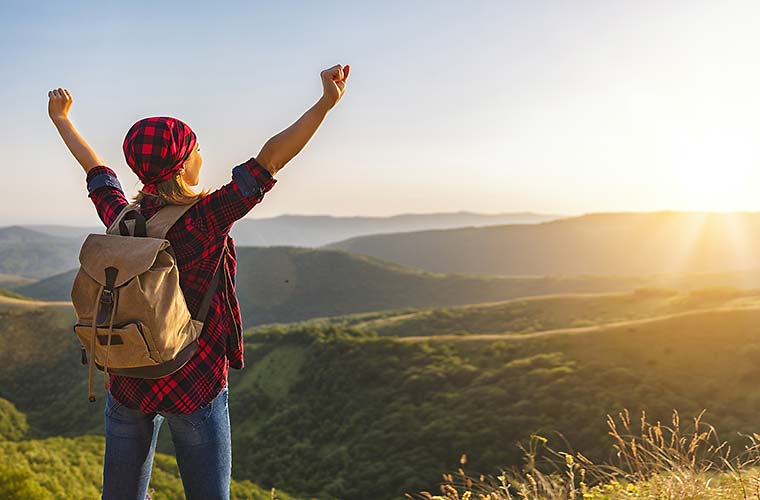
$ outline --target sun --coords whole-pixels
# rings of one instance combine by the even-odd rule
[[[680,148],[678,156],[677,166],[668,180],[672,188],[673,208],[683,210],[718,212],[753,211],[760,209],[758,194],[760,190],[760,166],[752,161],[755,156],[752,151],[747,151],[747,144],[737,142],[735,138],[713,133],[709,139],[703,135],[703,140],[694,140]]]

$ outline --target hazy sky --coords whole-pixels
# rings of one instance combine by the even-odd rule
[[[338,63],[352,65],[346,94],[301,153],[277,174],[278,184],[248,216],[259,217],[283,214],[386,215],[408,212],[459,211],[532,211],[575,214],[599,211],[679,209],[720,210],[760,210],[760,1],[547,1],[217,2],[0,2],[0,148],[3,154],[0,225],[19,223],[99,224],[85,190],[84,172],[69,153],[47,116],[47,91],[66,86],[75,97],[71,117],[82,134],[117,173],[129,197],[141,186],[124,161],[121,145],[128,127],[144,116],[171,115],[186,121],[198,134],[202,157],[201,186],[213,189],[229,181],[231,168],[257,154],[263,143],[295,120],[321,96],[320,70]]]

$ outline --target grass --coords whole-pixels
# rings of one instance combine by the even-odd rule
[[[607,415],[608,434],[612,439],[612,460],[598,465],[579,452],[574,452],[566,442],[564,451],[548,447],[549,439],[534,433],[527,443],[517,444],[523,453],[524,466],[505,469],[498,476],[470,475],[464,471],[468,458],[463,454],[457,472],[443,474],[439,486],[440,494],[433,494],[428,491],[405,495],[407,499],[445,500],[582,500],[656,499],[671,500],[760,499],[760,434],[743,435],[748,444],[736,453],[726,441],[720,439],[714,427],[702,421],[704,411],[692,419],[690,425],[683,425],[677,411],[673,411],[670,425],[648,421],[644,411],[635,422],[626,408],[616,416]]]

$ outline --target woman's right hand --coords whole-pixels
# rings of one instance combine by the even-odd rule
[[[339,64],[324,70],[320,74],[322,80],[323,88],[323,95],[320,100],[326,104],[330,108],[334,107],[341,98],[345,91],[346,81],[348,77],[350,69],[349,65],[342,66]]]
[[[48,92],[49,101],[48,106],[48,110],[49,116],[53,122],[60,121],[64,121],[68,119],[68,113],[73,101],[73,99],[68,89],[62,88],[58,88]]]

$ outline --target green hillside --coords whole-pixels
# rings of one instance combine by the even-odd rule
[[[760,213],[734,213],[655,212],[651,213],[598,213],[532,225],[509,225],[362,236],[325,246],[366,255],[433,272],[453,272],[492,275],[641,275],[678,272],[695,273],[751,269],[760,267]]]
[[[85,436],[74,438],[53,438],[13,442],[0,440],[0,498],[7,500],[25,500],[86,499],[100,498],[103,470],[104,438],[100,436]],[[149,489],[153,489],[152,498],[156,500],[173,500],[185,497],[178,469],[174,457],[157,453],[154,460]],[[264,490],[249,481],[233,481],[231,485],[231,499],[270,500],[270,490]],[[284,500],[295,498],[278,491],[278,497]]]
[[[70,303],[51,303],[23,301],[0,297],[0,397],[11,401],[25,414],[30,426],[28,437],[69,436],[102,432],[102,418],[103,404],[102,397],[95,405],[87,402],[87,367],[80,364],[79,343],[71,328],[77,319]],[[89,403],[91,407],[80,402]]]
[[[65,272],[60,273],[35,281],[18,285],[12,287],[12,290],[38,300],[55,301],[70,301],[70,292],[78,269],[71,269]]]
[[[5,440],[19,440],[25,435],[28,430],[28,426],[25,415],[17,410],[15,406],[8,400],[0,398],[0,441]]]
[[[599,324],[661,316],[702,308],[760,305],[760,290],[741,290],[729,287],[714,287],[706,289],[679,292],[673,289],[642,288],[629,292],[616,292],[600,294],[562,294],[512,299],[506,301],[440,308],[415,309],[411,308],[312,319],[299,323],[299,327],[320,327],[328,325],[336,325],[369,331],[381,336],[395,337],[437,335],[464,335],[490,333],[527,333],[564,328],[582,327]],[[270,324],[256,327],[251,334],[291,330],[295,325]]]
[[[645,409],[652,419],[666,419],[674,407],[689,415],[708,408],[706,419],[725,431],[737,445],[736,433],[757,430],[755,415],[760,396],[757,386],[760,346],[760,308],[726,308],[616,325],[528,335],[433,337],[413,341],[379,338],[338,327],[294,328],[287,333],[260,334],[261,343],[248,346],[253,369],[243,372],[233,387],[241,393],[235,402],[236,412],[250,416],[236,430],[247,451],[239,461],[254,481],[282,480],[294,491],[305,491],[343,498],[399,498],[404,491],[420,491],[437,482],[442,471],[455,470],[461,453],[468,453],[471,471],[495,473],[497,467],[520,463],[522,455],[514,444],[536,432],[561,432],[577,450],[598,462],[608,457],[607,433],[587,422],[603,422],[606,414],[626,408]],[[301,477],[290,476],[292,466],[305,473]]]
[[[522,311],[540,325],[555,326],[568,319],[567,329],[517,330],[509,321],[509,303],[493,309],[491,320],[486,306],[461,307],[456,327],[439,329],[443,334],[415,329],[425,323],[415,319],[413,310],[406,331],[374,320],[385,337],[370,329],[371,322],[348,324],[344,318],[256,328],[246,332],[246,370],[230,372],[230,406],[233,431],[235,480],[250,480],[265,489],[274,486],[296,494],[332,498],[387,499],[422,490],[439,481],[441,472],[454,470],[462,453],[469,455],[468,470],[491,473],[499,467],[520,462],[522,454],[514,444],[538,431],[556,440],[552,431],[562,432],[578,451],[595,460],[605,460],[610,449],[605,431],[588,422],[603,422],[605,414],[629,407],[634,413],[643,407],[652,419],[667,419],[673,408],[690,415],[707,408],[706,418],[737,444],[736,433],[757,431],[756,414],[760,393],[755,382],[760,373],[760,308],[755,295],[734,291],[710,291],[699,293],[654,292],[613,296],[545,298],[542,306]],[[66,304],[49,305],[4,299],[0,324],[0,395],[26,414],[29,425],[27,440],[59,435],[102,434],[102,398],[95,406],[86,399],[86,367],[79,364],[78,347],[70,329],[72,313]],[[167,433],[162,433],[158,451],[171,453]],[[659,313],[658,318],[636,319],[649,311]],[[501,334],[493,326],[502,321],[509,327]],[[55,346],[38,356],[40,346]],[[580,327],[572,321],[586,321],[589,326]]]

